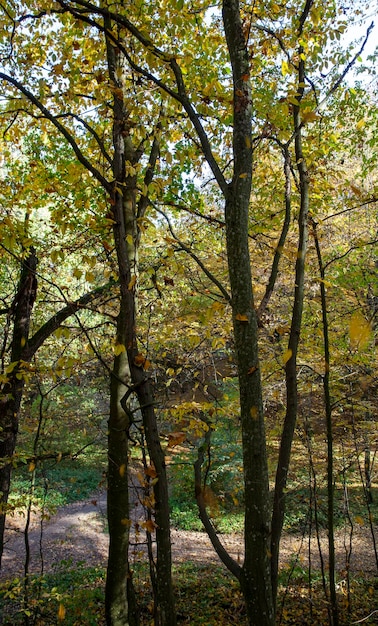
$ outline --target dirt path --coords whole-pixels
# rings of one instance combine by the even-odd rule
[[[88,566],[105,566],[107,557],[108,543],[108,536],[106,532],[106,493],[101,493],[88,500],[63,507],[42,525],[43,567],[45,572],[51,572],[65,560],[68,568],[72,564],[82,561]],[[204,533],[172,530],[172,543],[173,559],[175,563],[191,561],[206,563],[220,563],[206,534]],[[24,517],[9,518],[6,534],[6,541],[0,578],[8,578],[23,574],[25,555]],[[377,574],[377,569],[370,531],[367,527],[357,527],[354,532],[351,568],[354,573]],[[289,564],[297,554],[301,565],[308,566],[309,543],[308,536],[304,539],[296,535],[284,534],[281,545],[281,565]],[[41,572],[40,546],[41,540],[41,523],[37,516],[34,515],[29,533],[30,555],[30,571],[36,573]],[[236,560],[243,561],[243,540],[241,535],[232,534],[221,537],[226,547]],[[345,566],[345,548],[344,541],[349,541],[340,530],[336,537],[336,547],[338,567],[341,575]],[[319,567],[319,551],[315,537],[310,544],[312,567]],[[143,521],[143,512],[140,506],[135,506],[131,516],[134,522]],[[325,562],[327,550],[325,534],[322,538],[322,546]],[[138,547],[138,554],[143,552],[143,547]]]

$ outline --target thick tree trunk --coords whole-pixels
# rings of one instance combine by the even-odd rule
[[[106,614],[107,624],[114,626],[121,626],[138,624],[135,608],[129,607],[129,595],[132,599],[132,583],[127,556],[129,544],[129,530],[130,526],[129,511],[128,478],[127,464],[128,456],[128,435],[130,424],[129,415],[122,409],[121,400],[128,389],[122,381],[129,381],[129,372],[127,354],[123,352],[115,357],[110,388],[110,414],[108,428],[108,485],[107,508],[110,541],[106,585]],[[119,326],[124,323],[123,315],[119,314]],[[131,593],[126,593],[129,588]]]
[[[137,219],[142,217],[149,201],[143,196],[136,203],[137,187],[136,175],[126,175],[126,164],[136,165],[139,157],[133,145],[122,93],[123,87],[119,56],[113,45],[107,42],[109,76],[114,86],[113,110],[114,114],[113,133],[114,155],[113,163],[114,191],[111,201],[114,222],[113,231],[117,257],[120,288],[120,311],[117,330],[117,343],[124,351],[116,358],[111,388],[111,411],[109,429],[108,511],[110,540],[109,563],[106,590],[107,622],[109,626],[120,626],[122,622],[117,620],[124,619],[123,624],[133,625],[136,618],[134,607],[130,603],[130,594],[126,597],[125,580],[129,573],[128,560],[128,542],[129,528],[127,522],[129,509],[127,489],[118,475],[121,467],[126,481],[128,462],[127,434],[130,423],[127,402],[131,394],[136,394],[142,415],[148,452],[156,473],[154,488],[157,554],[156,567],[156,593],[155,626],[176,626],[176,617],[171,572],[171,549],[167,478],[164,455],[159,438],[151,382],[143,367],[144,363],[138,350],[136,327],[138,256],[140,236]],[[152,177],[158,153],[158,141],[154,141],[144,182],[147,187]],[[120,356],[124,364],[118,371],[117,360]],[[111,29],[110,19],[105,19],[106,29]],[[126,368],[130,379],[126,385]],[[121,503],[116,495],[121,490]],[[129,579],[130,592],[132,585]],[[124,596],[121,600],[122,589]]]
[[[0,510],[0,568],[4,542],[4,535],[6,514],[13,463],[13,457],[16,445],[19,421],[19,415],[25,379],[23,373],[23,356],[27,348],[31,315],[36,295],[37,286],[36,275],[37,260],[34,249],[32,249],[22,265],[17,295],[12,306],[13,326],[13,331],[11,347],[11,360],[8,370],[8,379],[4,384],[0,392]]]

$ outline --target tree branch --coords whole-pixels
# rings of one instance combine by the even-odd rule
[[[109,194],[112,190],[112,184],[104,177],[102,175],[83,154],[77,143],[71,134],[46,107],[42,104],[38,98],[18,81],[12,77],[0,71],[0,79],[1,79],[13,85],[18,90],[36,107],[43,113],[44,117],[50,121],[59,131],[71,146],[80,163],[97,179]]]
[[[163,210],[155,206],[155,210],[163,216],[166,220],[170,231],[172,236],[178,243],[183,250],[194,260],[209,279],[219,290],[227,302],[231,303],[231,297],[227,290],[223,286],[218,280],[206,267],[203,263],[197,256],[186,244],[181,241],[174,231],[168,216]]]
[[[66,319],[72,315],[103,294],[109,292],[107,291],[117,283],[111,282],[97,288],[83,296],[74,302],[68,304],[53,316],[39,328],[39,330],[30,338],[23,354],[23,360],[30,361],[33,356],[48,337],[57,330]]]
[[[97,132],[82,118],[78,115],[71,112],[66,113],[62,114],[56,116],[54,119],[71,117],[75,119],[81,123],[95,139],[99,147],[102,154],[110,165],[112,165],[112,160],[105,148],[104,143],[101,139]]]
[[[62,0],[58,0],[59,4],[67,11],[105,33],[117,46],[129,63],[132,69],[154,83],[182,105],[194,127],[201,144],[204,156],[223,194],[226,195],[228,187],[227,182],[213,154],[210,142],[198,115],[188,97],[181,69],[173,55],[166,53],[153,44],[151,40],[141,33],[137,27],[125,17],[94,5],[84,0],[75,0],[75,4],[81,6],[94,13],[110,19],[116,23],[125,27],[143,46],[147,50],[160,60],[169,65],[175,77],[177,92],[173,90],[164,82],[134,62],[121,42],[115,37],[113,33],[79,11]]]
[[[204,490],[202,484],[202,465],[204,461],[204,451],[210,444],[211,429],[209,428],[205,435],[205,441],[203,445],[199,447],[197,460],[194,464],[195,488],[195,494],[199,512],[199,516],[217,554],[220,559],[231,573],[240,581],[242,569],[238,563],[233,559],[222,544],[210,519],[207,513],[204,497]]]

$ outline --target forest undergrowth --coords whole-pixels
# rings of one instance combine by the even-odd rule
[[[281,568],[277,616],[277,624],[327,624],[329,605],[325,590],[327,578],[326,549],[323,543],[323,574],[318,554],[308,554],[316,545],[316,535],[324,540],[327,525],[324,471],[325,457],[323,435],[308,428],[305,436],[304,423],[299,422],[296,436],[287,495],[287,510],[285,518],[285,533],[303,542],[300,556],[294,552]],[[103,615],[105,568],[91,565],[84,560],[78,562],[68,557],[49,566],[43,576],[15,577],[2,581],[0,591],[3,606],[1,618],[4,625],[47,626],[60,623],[70,626],[101,626],[105,623]],[[357,457],[353,448],[343,446],[343,436],[338,436],[336,458],[339,464],[335,487],[335,524],[337,533],[345,533],[344,551],[338,565],[338,595],[340,626],[352,624],[369,616],[376,608],[377,582],[370,569],[366,572],[363,557],[355,557],[362,542],[372,545],[368,519],[377,520],[378,489],[373,482],[371,489],[372,501],[367,509],[366,494],[361,486],[359,466],[363,458]],[[81,454],[48,460],[38,469],[22,464],[15,473],[12,503],[18,511],[23,504],[26,521],[25,503],[32,496],[34,512],[43,509],[46,516],[63,513],[69,503],[90,498],[92,493],[105,490],[104,470],[105,460],[99,436],[88,445],[92,434],[79,422],[74,441]],[[179,624],[208,625],[247,624],[244,604],[237,581],[222,567],[202,555],[201,543],[194,540],[190,551],[197,553],[195,561],[185,555],[174,565],[174,580]],[[241,544],[243,499],[239,433],[235,421],[220,411],[218,422],[212,438],[211,459],[208,475],[207,505],[213,522],[222,539],[233,536]],[[173,527],[178,533],[178,552],[180,548],[180,538],[202,530],[194,498],[193,466],[200,437],[173,437],[177,445],[166,445],[171,490],[170,499]],[[133,563],[133,576],[140,608],[141,626],[149,626],[152,622],[152,595],[145,559],[140,555]],[[275,457],[277,445],[275,419],[270,415],[267,422],[270,454]],[[139,451],[136,447],[133,453],[135,467],[134,484],[140,479],[141,463]],[[63,433],[62,440],[53,442],[64,450],[69,444],[68,433]],[[352,572],[349,568],[351,552],[357,560]],[[98,435],[101,419],[95,427],[92,415],[92,428]],[[356,528],[363,532],[363,539],[356,540]],[[375,623],[376,613],[363,623]],[[140,528],[140,542],[144,541],[144,530]],[[309,533],[314,539],[306,548]],[[60,406],[49,408],[52,412],[60,410]],[[168,423],[164,426],[174,432]]]

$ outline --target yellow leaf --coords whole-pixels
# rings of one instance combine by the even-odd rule
[[[289,361],[292,356],[292,351],[291,349],[288,349],[283,353],[282,357],[284,365],[285,364]]]
[[[239,178],[243,179],[247,178],[248,174],[246,173],[241,173],[239,176]]]
[[[304,123],[309,122],[315,121],[315,120],[319,119],[319,118],[318,114],[314,111],[305,111],[302,116],[302,120]]]
[[[119,474],[121,478],[123,478],[125,474],[126,468],[126,464],[122,464],[119,468]]]
[[[315,9],[314,7],[311,12],[312,17],[314,25],[317,26],[319,23],[321,19],[322,15],[322,13],[319,8]]]
[[[186,434],[183,432],[174,432],[169,434],[168,439],[168,448],[172,448],[184,442],[186,438]]]
[[[85,280],[88,282],[93,283],[95,279],[95,276],[93,272],[89,271],[88,270],[85,274]]]
[[[29,465],[29,469],[28,467],[29,472],[33,472],[36,466],[34,461],[31,461]]]
[[[349,326],[349,335],[350,339],[351,347],[355,349],[359,349],[364,348],[367,344],[369,340],[371,333],[371,325],[365,318],[359,310],[352,315]]]
[[[131,245],[133,245],[134,241],[133,242],[133,238],[131,234],[128,234],[126,237],[126,242],[130,244]]]
[[[364,519],[360,516],[356,516],[355,518],[355,522],[361,526],[365,525],[364,524]]]
[[[79,268],[75,268],[73,271],[73,276],[78,279],[80,279],[83,273]]]
[[[351,183],[350,188],[353,192],[355,195],[360,196],[362,195],[362,192],[360,188],[353,184],[352,185]]]
[[[136,276],[134,275],[131,279],[128,285],[128,289],[129,291],[135,286],[136,282]]]
[[[287,100],[290,104],[292,104],[296,106],[299,106],[299,101],[296,97],[292,95],[288,95]]]
[[[151,465],[145,469],[145,475],[146,475],[152,478],[156,478],[157,477],[157,473],[155,467],[152,465]]]
[[[281,71],[283,76],[286,76],[289,72],[290,71],[289,68],[288,61],[284,60],[283,59],[281,66]]]
[[[134,358],[134,364],[139,367],[143,367],[144,369],[148,369],[148,367],[146,367],[146,363],[147,359],[141,354],[137,354]],[[148,363],[150,364],[149,361]]]
[[[127,518],[123,518],[122,520],[121,518],[121,523],[123,526],[127,526],[130,527],[132,522],[131,521],[131,520]]]
[[[58,621],[63,621],[65,618],[66,611],[64,606],[61,602],[59,605],[58,612],[57,618],[58,616]]]
[[[235,319],[242,322],[248,322],[248,316],[243,314],[238,313],[237,315],[236,313]]]
[[[257,420],[258,418],[258,410],[257,406],[252,406],[250,410],[250,414],[252,418],[252,419]]]
[[[356,125],[357,130],[361,130],[365,125],[365,119],[363,118],[359,120]]]
[[[5,373],[8,374],[12,372],[15,369],[19,362],[17,361],[13,361],[15,362],[11,362],[6,368]]]
[[[116,344],[113,349],[115,355],[117,356],[121,354],[122,352],[126,352],[126,349],[124,345],[122,344]]]
[[[141,524],[146,530],[147,532],[152,533],[155,531],[156,525],[153,521],[154,520],[147,520]]]

